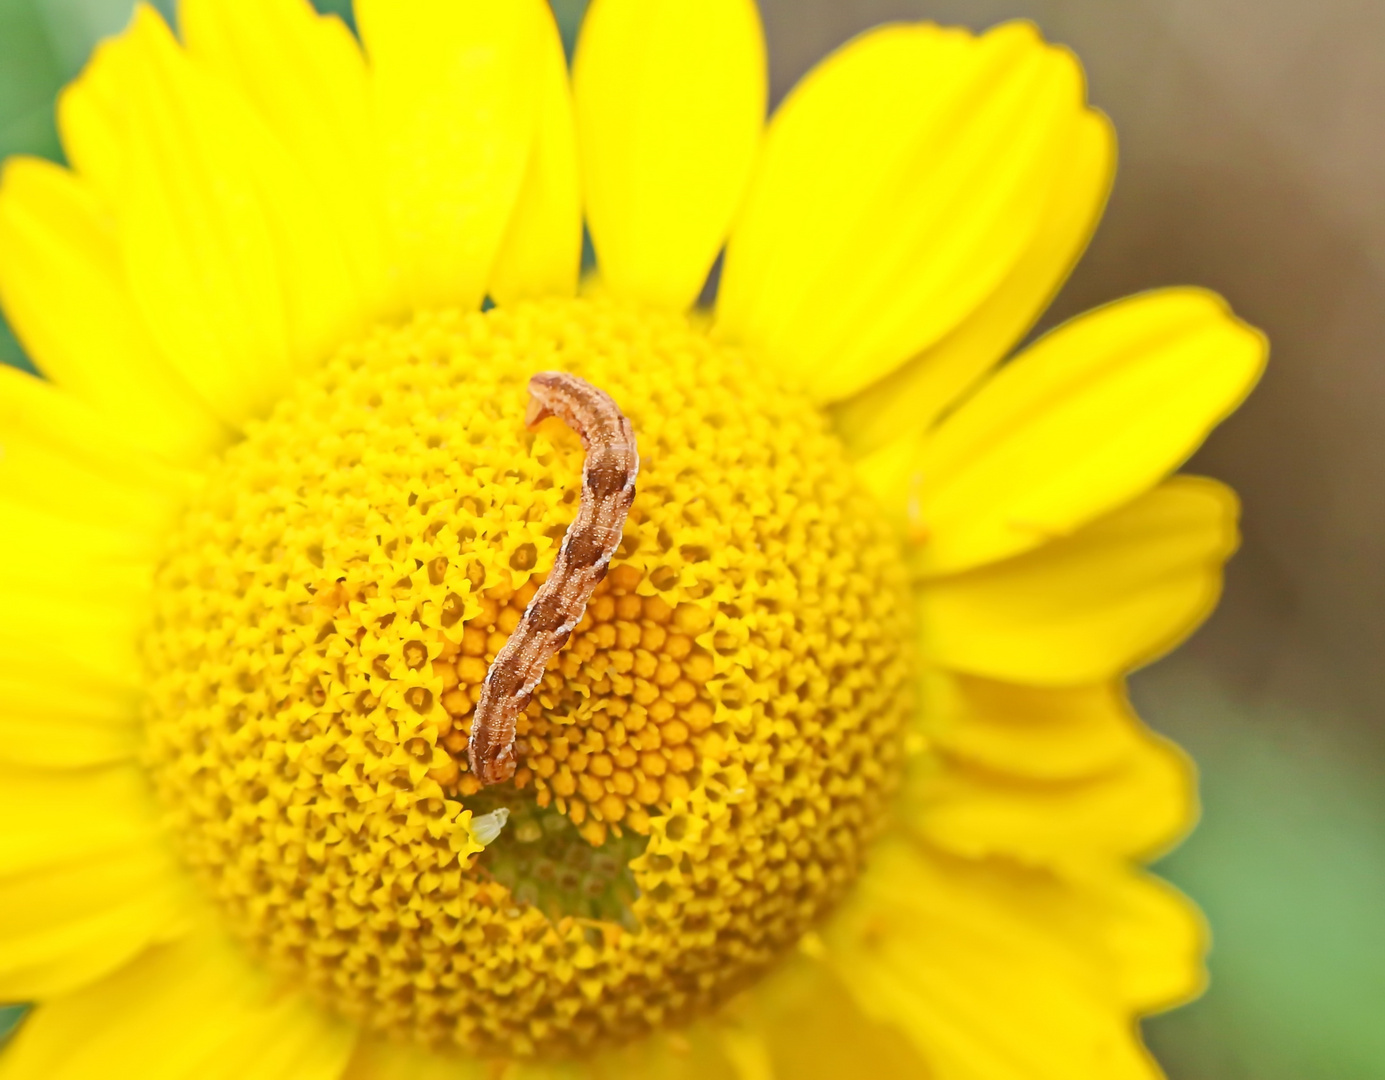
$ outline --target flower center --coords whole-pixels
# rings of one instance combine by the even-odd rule
[[[568,1055],[682,1022],[716,1004],[794,945],[850,884],[896,783],[910,694],[913,627],[898,544],[854,478],[820,412],[682,318],[584,298],[471,313],[433,312],[350,345],[308,377],[217,464],[172,539],[157,579],[155,617],[145,645],[150,671],[147,761],[183,853],[234,928],[272,968],[367,1027],[470,1053]],[[483,791],[466,767],[467,732],[488,666],[549,569],[579,499],[583,447],[558,419],[526,431],[527,379],[547,369],[570,370],[610,393],[633,423],[642,456],[638,492],[610,572],[519,718],[515,780]]]

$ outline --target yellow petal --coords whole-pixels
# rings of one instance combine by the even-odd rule
[[[1151,660],[1176,645],[1212,610],[1220,591],[1221,567],[1236,545],[1236,499],[1228,489],[1212,480],[1179,476],[1075,534],[1018,557],[952,577],[928,582],[919,592],[925,651],[942,667],[1002,680],[1044,686],[1069,686],[1103,681]]]
[[[59,386],[124,425],[130,439],[176,461],[195,460],[226,440],[226,432],[189,385],[161,354],[137,313],[124,277],[118,241],[99,202],[82,182],[62,168],[36,159],[12,158],[5,165],[0,193],[0,296],[7,318],[37,366]]]
[[[829,966],[800,952],[784,959],[764,979],[749,990],[747,1004],[727,1018],[727,1023],[745,1012],[744,1023],[767,1049],[773,1077],[796,1080],[817,1077],[825,1080],[854,1077],[906,1078],[928,1076],[922,1057],[897,1026],[881,1022],[864,1012]],[[816,934],[808,940],[818,943]]]
[[[92,597],[90,588],[85,596],[76,587],[48,597],[42,588],[29,582],[18,588],[10,578],[3,583],[8,589],[5,625],[0,626],[0,677],[8,681],[27,681],[38,695],[70,684],[84,693],[122,702],[139,683],[140,664],[135,635],[144,622],[144,607],[125,594],[109,599]]]
[[[940,769],[910,778],[903,803],[909,830],[938,847],[972,858],[999,854],[1028,864],[1066,866],[1122,857],[1153,858],[1187,833],[1196,815],[1193,769],[1178,748],[1146,731],[1134,729],[1122,758],[1105,769],[1091,774],[1058,779],[999,773],[958,759],[946,760]]]
[[[831,408],[835,428],[855,455],[865,455],[883,445],[929,428],[938,417],[1019,341],[1048,306],[1089,241],[1104,208],[1115,172],[1116,144],[1114,128],[1104,114],[1089,110],[1078,117],[1071,149],[1064,157],[1034,238],[998,287],[945,337],[880,380]]]
[[[931,573],[951,573],[1027,551],[1056,536],[1064,536],[1142,493],[1183,462],[1214,427],[1240,403],[1263,370],[1266,348],[1263,336],[1232,317],[1220,297],[1197,289],[1167,289],[1127,299],[1080,317],[1050,334],[1009,363],[921,443],[912,464],[919,480],[908,494],[922,536],[915,564]]]
[[[97,45],[79,77],[62,90],[57,101],[57,123],[64,151],[73,168],[103,201],[111,203],[117,199],[124,184],[126,166],[123,142],[124,93],[131,53],[127,34],[107,39]]]
[[[185,929],[191,902],[185,873],[170,851],[152,844],[130,849],[100,853],[75,861],[20,873],[0,874],[0,907],[6,915],[0,922],[0,1000],[45,1000],[90,983],[121,966],[152,943],[174,937]]]
[[[0,859],[0,875],[8,878],[33,871],[70,865],[101,855],[158,848],[163,842],[147,778],[136,766],[123,764],[99,768],[59,770],[31,769],[0,765]]]
[[[401,1044],[376,1037],[363,1037],[359,1041],[341,1080],[490,1080],[489,1063],[479,1060],[460,1059],[411,1044]]]
[[[356,39],[338,17],[317,15],[307,0],[185,0],[178,7],[179,31],[191,57],[231,83],[264,120],[308,179],[341,242],[364,314],[378,315],[390,309],[392,298],[378,160],[373,142],[366,66]]]
[[[52,618],[43,621],[23,619],[18,626],[0,627],[0,685],[20,685],[27,691],[5,714],[8,724],[45,723],[52,712],[40,706],[27,706],[24,699],[44,701],[66,686],[76,688],[76,708],[84,708],[117,723],[139,694],[138,653],[133,647],[133,620],[120,623],[109,617],[93,617],[76,623],[61,650],[52,646],[63,632],[62,615],[71,614],[80,619],[81,612],[62,606]],[[92,751],[77,748],[70,758],[59,740],[60,731],[30,731],[30,751],[41,763],[56,757],[64,764],[79,762]],[[5,760],[29,761],[16,747],[16,756],[0,755]],[[122,743],[125,738],[117,733],[114,737]]]
[[[717,314],[719,333],[758,348],[782,373],[824,403],[850,396],[956,330],[1003,282],[1030,248],[1084,114],[1082,72],[1069,52],[1046,46],[1030,24],[1009,23],[979,37],[930,25],[891,25],[858,37],[810,74],[782,106],[772,123],[748,199],[728,244]]]
[[[94,675],[102,685],[127,686],[138,678],[133,635],[145,616],[149,585],[163,527],[176,508],[168,493],[124,482],[116,475],[122,447],[112,444],[112,464],[93,467],[89,445],[66,445],[56,430],[52,441],[34,437],[42,420],[16,423],[9,440],[13,455],[0,462],[0,515],[6,526],[0,533],[0,590],[6,598],[6,619],[0,625],[0,673],[22,674],[34,664],[46,671],[45,656],[72,670],[68,678],[80,680],[83,672]],[[58,416],[62,409],[49,409],[39,415]],[[40,401],[53,393],[24,395]]]
[[[226,83],[190,61],[152,9],[140,7],[130,31],[103,51],[96,70],[99,104],[75,112],[83,118],[79,145],[94,141],[82,127],[105,119],[116,127],[102,136],[118,147],[117,155],[78,153],[99,160],[99,182],[114,214],[127,280],[137,308],[162,352],[216,413],[234,425],[267,409],[297,366],[314,361],[352,329],[362,310],[332,224],[311,184],[249,104]]]
[[[930,742],[951,758],[991,772],[1036,779],[1065,780],[1091,776],[1114,768],[1142,741],[1142,730],[1119,680],[1088,686],[1042,688],[1018,685],[957,673],[930,671],[924,683],[924,698],[919,711],[927,719]]]
[[[1161,1073],[1140,1044],[1132,1014],[1146,1003],[1129,995],[1139,980],[1124,969],[1136,956],[1128,947],[1132,904],[1111,905],[1106,889],[1000,863],[954,859],[894,840],[881,843],[843,910],[827,927],[828,959],[865,1013],[901,1026],[928,1061],[931,1080],[1157,1080]],[[1150,918],[1144,922],[1145,952],[1182,961],[1183,990],[1195,989],[1200,977],[1195,955],[1189,956],[1184,925]]]
[[[576,289],[581,259],[582,221],[575,126],[566,62],[556,25],[550,24],[544,33],[545,47],[536,59],[540,98],[535,140],[526,169],[524,181],[493,270],[488,292],[501,305],[522,298],[573,294]]]
[[[1098,901],[1105,916],[1099,924],[1104,932],[1104,941],[1116,960],[1121,995],[1139,1012],[1146,1014],[1170,1008],[1195,998],[1207,985],[1202,961],[1209,948],[1209,932],[1200,912],[1190,900],[1167,883],[1149,874],[1092,875],[1081,882]]]
[[[583,1080],[587,1077],[657,1077],[661,1080],[760,1080],[754,1076],[745,1076],[734,1059],[727,1054],[727,1045],[713,1023],[703,1021],[676,1033],[671,1038],[664,1032],[600,1054],[591,1062],[591,1071],[584,1074],[579,1066],[531,1066],[520,1071],[516,1080]]]
[[[51,665],[47,672],[0,662],[0,763],[47,767],[81,767],[133,760],[142,744],[138,693],[132,687],[124,692],[74,685],[57,665]]]
[[[104,528],[153,537],[162,533],[190,488],[191,479],[133,444],[129,418],[103,414],[63,389],[12,368],[0,367],[0,434],[6,450],[0,460],[0,499],[53,514],[66,520],[91,523]]]
[[[592,1059],[573,1061],[511,1061],[503,1073],[504,1080],[593,1080],[611,1078],[657,1078],[661,1080],[746,1080],[724,1055],[722,1042],[710,1024],[700,1023],[671,1035],[656,1033],[622,1048],[604,1051]],[[488,1080],[496,1075],[493,1062],[458,1057],[452,1054],[431,1052],[425,1048],[368,1037],[361,1039],[341,1080]]]
[[[0,588],[5,596],[5,619],[0,624],[0,678],[19,679],[32,675],[36,685],[71,686],[122,696],[138,684],[140,668],[134,636],[146,617],[154,553],[154,539],[116,531],[94,524],[76,522],[18,504],[0,502],[0,513],[7,528],[0,533]]]
[[[181,932],[189,902],[185,876],[165,843],[145,775],[133,765],[53,770],[0,766],[0,908],[6,913],[0,931],[0,1000],[25,1000],[65,991],[112,970],[152,942]]]
[[[546,57],[552,17],[540,0],[515,0],[502,4],[479,0],[362,0],[356,4],[357,20],[369,59],[377,145],[381,158],[386,222],[405,301],[416,307],[451,304],[471,308],[480,304],[521,188],[536,132],[543,81],[533,78]]]
[[[769,1046],[764,1032],[754,1025],[724,1021],[717,1026],[721,1052],[732,1066],[736,1080],[774,1080],[776,1073]]]
[[[354,1043],[355,1029],[296,993],[285,992],[231,945],[208,932],[153,949],[103,981],[39,1006],[0,1057],[1,1080],[86,1080],[94,1076],[137,1076],[144,1080],[241,1080],[338,1080]]]
[[[750,0],[595,0],[584,21],[574,64],[574,91],[587,219],[604,281],[618,294],[681,309],[695,301],[740,203],[759,143],[768,92],[765,53],[758,13]]]
[[[13,608],[0,632],[0,683],[8,692],[1,714],[7,726],[34,725],[21,741],[0,751],[0,759],[75,764],[92,759],[105,761],[112,752],[123,756],[131,735],[125,728],[135,721],[140,664],[135,635],[143,623],[139,604],[84,606],[80,598],[68,594],[46,602],[38,589],[18,590],[9,583]],[[93,732],[103,743],[100,749],[75,744],[93,726],[104,730]]]
[[[10,600],[14,608],[0,634],[0,763],[70,768],[133,760],[141,744],[140,694],[137,656],[132,644],[139,616],[120,617],[120,612],[93,614],[71,599],[50,604],[48,619],[30,618],[26,612],[40,608],[44,600],[31,594]]]
[[[0,369],[0,434],[5,446],[0,465],[0,595],[5,597],[5,619],[0,628],[0,761],[75,766],[128,758],[137,744],[137,665],[133,636],[146,615],[153,563],[159,540],[189,487],[184,476],[130,443],[122,421],[102,415],[60,388],[12,369]]]

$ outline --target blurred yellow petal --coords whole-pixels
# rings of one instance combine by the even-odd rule
[[[234,85],[274,133],[310,182],[343,249],[363,313],[380,314],[391,305],[391,288],[378,160],[372,135],[366,65],[355,38],[337,16],[318,16],[306,0],[183,0],[178,9],[178,27],[191,57]]]
[[[47,597],[42,587],[56,583],[54,578],[16,582],[16,575],[8,574],[2,584],[7,590],[7,612],[13,612],[8,625],[0,630],[0,679],[30,685],[32,695],[41,697],[45,690],[52,693],[72,687],[79,693],[108,698],[112,708],[117,701],[127,701],[140,682],[136,634],[143,622],[138,606],[127,601],[131,591],[122,583],[115,587],[116,600],[87,603],[75,587]]]
[[[154,538],[115,530],[98,524],[78,522],[20,504],[0,502],[0,516],[7,526],[0,534],[0,587],[5,597],[6,620],[0,626],[0,679],[55,679],[57,686],[71,685],[122,696],[140,684],[141,668],[136,649],[136,632],[144,623],[155,552]]]
[[[723,1022],[719,1026],[718,1039],[722,1053],[731,1064],[737,1080],[774,1080],[776,1074],[769,1047],[762,1031],[756,1026]]]
[[[1132,932],[1150,935],[1144,945],[1177,965],[1182,997],[1201,984],[1197,952],[1188,950],[1187,925],[1155,916],[1136,926],[1129,900],[1113,905],[1106,885],[1089,885],[997,862],[968,862],[894,840],[877,845],[869,868],[837,917],[825,929],[828,959],[863,1011],[882,1021],[901,1025],[926,1059],[931,1080],[1153,1080],[1162,1075],[1139,1041],[1133,1013],[1147,1005],[1147,989],[1124,977]],[[1166,991],[1175,983],[1169,972],[1161,981]]]
[[[152,538],[167,527],[190,488],[190,477],[136,446],[128,419],[103,413],[64,389],[9,367],[0,367],[0,434],[6,451],[0,458],[0,499],[76,521]]]
[[[150,843],[131,849],[96,854],[71,862],[15,874],[0,874],[0,904],[6,916],[0,922],[0,1001],[41,1000],[79,988],[125,964],[151,943],[172,938],[185,929],[190,900],[184,871],[170,851]]]
[[[1069,537],[1001,563],[926,583],[919,593],[925,651],[942,667],[1003,680],[1047,687],[1100,682],[1157,657],[1183,639],[1210,611],[1219,595],[1222,565],[1236,547],[1236,499],[1225,486],[1201,478],[1177,477]]]
[[[377,1037],[364,1036],[360,1039],[340,1080],[491,1080],[492,1072],[488,1063],[480,1060],[466,1059],[431,1051],[425,1047],[408,1044],[403,1045]]]
[[[603,280],[619,295],[682,309],[695,301],[741,201],[760,140],[767,97],[766,58],[758,14],[752,0],[594,0],[584,22],[574,64],[574,92],[586,213]]]
[[[520,1060],[507,1063],[502,1080],[610,1080],[651,1077],[660,1080],[747,1080],[726,1057],[724,1045],[711,1024],[703,1022],[673,1033],[656,1032],[625,1047],[604,1050],[590,1058],[567,1061]],[[493,1062],[431,1051],[423,1047],[367,1037],[361,1039],[341,1080],[491,1080],[496,1074]]]
[[[0,680],[27,685],[32,695],[42,695],[47,688],[70,685],[93,701],[104,702],[105,710],[116,710],[140,691],[139,654],[134,646],[134,632],[140,621],[120,611],[85,612],[68,602],[54,605],[48,618],[35,618],[29,613],[40,609],[35,597],[24,597],[25,614],[0,631]],[[63,623],[66,615],[72,617],[72,624]],[[10,713],[11,719],[18,719],[18,713]]]
[[[66,680],[60,665],[50,665],[48,670],[20,669],[20,664],[6,663],[0,667],[0,763],[47,767],[81,767],[133,760],[141,746],[142,734],[137,691],[122,692],[76,685]]]
[[[865,455],[876,448],[927,428],[1021,339],[1048,306],[1084,250],[1101,217],[1116,169],[1116,141],[1113,126],[1103,114],[1090,110],[1079,115],[1070,151],[1064,156],[1033,239],[997,288],[945,337],[881,379],[830,408],[835,427],[854,455]]]
[[[381,158],[386,221],[404,300],[415,308],[450,304],[473,309],[481,302],[530,162],[546,80],[535,77],[548,55],[551,16],[542,0],[515,0],[501,5],[484,0],[359,0],[355,11],[369,62],[377,145]]]
[[[544,45],[536,60],[540,99],[536,135],[521,189],[487,290],[498,304],[524,298],[572,294],[576,288],[581,259],[582,221],[575,126],[566,62],[556,26],[550,23],[544,33]]]
[[[78,863],[102,855],[128,850],[147,850],[163,843],[148,779],[136,765],[123,764],[96,768],[49,770],[0,765],[0,818],[7,826],[0,834],[0,876],[11,878],[24,873]]]
[[[657,1032],[652,1036],[599,1054],[592,1061],[588,1073],[581,1062],[522,1067],[515,1080],[586,1080],[590,1077],[611,1078],[657,1077],[661,1080],[760,1080],[754,1076],[746,1076],[727,1052],[727,1047],[712,1021],[706,1020],[680,1030]]]
[[[7,452],[0,464],[0,588],[8,618],[0,628],[0,679],[50,689],[73,687],[124,700],[140,679],[134,637],[146,614],[152,571],[161,533],[178,506],[168,491],[137,483],[142,471],[138,451],[99,439],[99,423],[84,437],[62,432],[61,421],[79,420],[81,409],[65,410],[61,393],[16,372],[0,372],[0,421],[10,411]],[[58,422],[43,433],[44,417]],[[36,416],[27,415],[26,406],[36,406]]]
[[[100,163],[96,180],[114,217],[126,278],[138,312],[163,354],[220,417],[235,425],[265,410],[279,396],[296,367],[314,361],[358,324],[361,306],[332,223],[307,178],[243,97],[186,56],[153,9],[140,7],[130,31],[104,48],[90,75],[97,87],[87,108],[68,107],[78,147],[91,142],[90,124],[110,124],[100,138],[117,146],[118,153],[78,151],[73,160],[95,157]],[[82,99],[85,78],[67,93]]]
[[[38,159],[12,158],[6,161],[0,193],[0,300],[11,325],[40,370],[65,390],[123,425],[130,439],[174,460],[199,457],[226,440],[226,432],[184,378],[164,359],[138,314],[125,280],[118,241],[109,223],[109,215],[83,183],[66,170]]]
[[[1103,919],[1097,924],[1104,933],[1104,942],[1115,960],[1121,994],[1135,1009],[1146,1014],[1182,1005],[1204,991],[1207,980],[1202,961],[1209,948],[1209,931],[1196,905],[1171,885],[1149,874],[1091,874],[1080,882],[1101,907]]]
[[[929,573],[950,573],[1015,555],[1071,533],[1151,487],[1186,459],[1213,428],[1241,402],[1264,368],[1265,338],[1232,317],[1219,297],[1196,289],[1168,289],[1127,299],[1082,316],[1053,332],[1005,366],[920,444],[911,462],[918,482],[890,502],[907,505],[922,538],[914,562]]]
[[[743,1024],[752,1030],[767,1052],[773,1077],[783,1080],[818,1077],[829,1078],[876,1077],[888,1080],[928,1076],[922,1056],[895,1024],[882,1022],[862,1009],[829,966],[799,952],[785,959],[749,992],[725,1023],[743,1017]],[[818,934],[809,939],[820,950]]]
[[[138,741],[136,630],[146,611],[157,540],[174,516],[187,487],[183,476],[130,442],[129,425],[104,415],[60,388],[12,369],[0,367],[0,520],[0,591],[8,619],[0,631],[0,761],[72,767],[130,758]]]
[[[1118,680],[1087,686],[1043,688],[1006,683],[959,673],[931,671],[926,679],[919,713],[925,718],[930,741],[948,756],[989,771],[1023,777],[1060,780],[1088,776],[1111,769],[1127,756],[1140,739],[1138,721]]]
[[[355,1041],[355,1027],[332,1016],[304,996],[279,987],[235,947],[208,932],[154,948],[105,980],[38,1006],[0,1057],[0,1080],[81,1080],[110,1075],[112,1066],[135,1062],[140,1080],[338,1080]]]
[[[927,25],[892,25],[864,34],[823,63],[794,91],[774,117],[748,199],[728,244],[716,323],[721,334],[757,348],[786,377],[824,404],[851,396],[954,331],[999,288],[1032,244],[1085,112],[1081,70],[1069,52],[1046,46],[1030,24],[1009,23],[981,36]]]
[[[1053,688],[1030,687],[937,671],[926,680],[921,710],[941,760],[922,758],[906,782],[901,815],[908,829],[938,846],[968,856],[1003,855],[1032,863],[1067,865],[1156,855],[1185,833],[1196,817],[1195,780],[1191,764],[1176,747],[1152,734],[1135,716],[1119,683]]]
[[[183,872],[163,840],[146,778],[135,765],[48,770],[0,765],[0,819],[6,823],[0,838],[0,948],[0,1000],[21,1000],[67,991],[115,968],[152,942],[181,931],[186,907]]]
[[[96,46],[80,76],[61,91],[57,100],[56,118],[64,152],[73,168],[102,200],[113,204],[126,182],[123,122],[126,105],[124,98],[127,73],[133,54],[123,35],[107,39]]]
[[[934,770],[910,779],[901,811],[911,831],[939,847],[968,857],[1003,855],[1026,863],[1061,866],[1126,857],[1152,858],[1186,834],[1197,814],[1193,775],[1189,762],[1173,745],[1143,730],[1131,729],[1126,751],[1116,763],[1096,773],[1059,779],[999,773],[957,759]]]
[[[1030,862],[1058,865],[1155,855],[1184,834],[1197,816],[1193,766],[1176,747],[1152,734],[1133,712],[1120,681],[1073,687],[1028,687],[962,674],[934,671],[925,679],[920,711],[940,760],[923,758],[906,783],[902,815],[909,829],[939,846],[970,856],[1000,854]]]

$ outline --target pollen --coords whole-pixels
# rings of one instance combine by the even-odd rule
[[[915,667],[909,586],[897,537],[860,486],[820,411],[690,320],[594,296],[470,312],[436,311],[369,332],[313,371],[223,456],[174,532],[157,576],[155,614],[144,643],[148,675],[146,756],[171,834],[208,893],[256,956],[338,1012],[386,1035],[471,1054],[563,1058],[688,1022],[735,992],[795,945],[843,895],[883,819],[902,764]],[[487,669],[548,572],[579,501],[583,446],[557,419],[526,431],[527,379],[540,370],[569,370],[607,391],[634,424],[642,467],[623,542],[576,631],[550,662],[518,724],[514,781],[483,790],[466,765],[467,734]]]

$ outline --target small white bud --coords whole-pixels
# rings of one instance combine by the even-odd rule
[[[470,826],[474,839],[483,846],[487,846],[497,839],[507,822],[510,812],[509,808],[501,807],[489,813],[474,817],[471,821]]]

